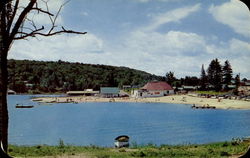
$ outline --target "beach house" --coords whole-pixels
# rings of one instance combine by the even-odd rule
[[[144,97],[159,97],[167,95],[172,94],[174,93],[174,89],[166,82],[162,81],[152,81],[154,82],[149,82],[141,88],[138,90],[134,90],[132,96],[137,98]]]
[[[120,89],[116,87],[101,87],[100,90],[100,94],[102,97],[111,98],[115,97],[119,97],[119,95]]]

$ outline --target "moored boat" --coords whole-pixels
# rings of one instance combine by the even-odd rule
[[[21,105],[17,104],[16,107],[17,108],[33,108],[35,106],[31,105]]]

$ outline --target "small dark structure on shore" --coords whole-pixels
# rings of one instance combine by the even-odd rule
[[[127,147],[129,147],[129,136],[125,135],[120,135],[122,136],[119,136],[115,138],[115,142],[114,143],[116,148]]]
[[[193,104],[191,107],[191,108],[196,109],[216,109],[216,107],[214,106],[209,106],[208,104],[206,105],[201,106],[203,105],[197,105]]]

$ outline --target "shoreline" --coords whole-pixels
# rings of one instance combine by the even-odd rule
[[[231,99],[222,99],[204,98],[196,96],[192,96],[187,94],[185,95],[172,95],[160,97],[144,98],[133,98],[129,97],[117,98],[106,98],[91,96],[76,96],[54,97],[38,97],[30,100],[35,101],[41,103],[74,103],[95,102],[131,102],[150,103],[160,103],[181,104],[190,104],[190,107],[195,106],[201,108],[211,108],[213,107],[217,109],[235,109],[250,110],[250,101],[237,100]]]

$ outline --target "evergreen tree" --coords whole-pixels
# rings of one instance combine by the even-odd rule
[[[202,66],[201,71],[200,82],[201,90],[206,90],[207,78],[206,72],[205,71],[203,63]]]
[[[221,83],[222,85],[222,68],[217,58],[213,60],[212,60],[209,66],[207,71],[208,81],[214,88],[217,91],[221,90],[222,86]]]
[[[227,87],[230,83],[231,85],[232,75],[232,69],[230,64],[228,60],[226,60],[224,65],[223,68],[223,84],[227,85],[225,86]]]
[[[240,74],[237,74],[235,78],[235,84],[237,88],[240,86]]]
[[[236,87],[234,91],[234,94],[237,95],[238,95],[238,88],[240,85],[240,74],[237,74],[235,78],[235,83]]]

